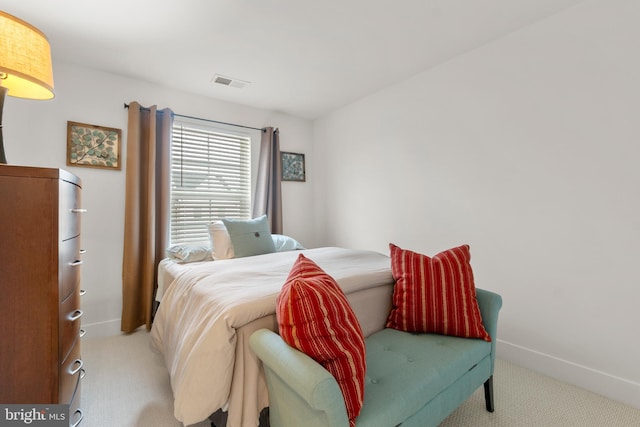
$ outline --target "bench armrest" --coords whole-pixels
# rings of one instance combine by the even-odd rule
[[[476,288],[476,294],[484,326],[486,330],[489,334],[492,340],[491,345],[492,345],[491,354],[492,352],[491,362],[492,360],[491,372],[493,373],[495,361],[497,332],[498,316],[499,311],[502,306],[502,299],[500,295],[483,289]]]
[[[260,329],[252,334],[250,341],[251,348],[262,362],[267,379],[270,401],[270,421],[272,426],[277,427],[348,427],[349,423],[342,393],[334,377],[316,361],[285,343],[279,335],[267,329]]]

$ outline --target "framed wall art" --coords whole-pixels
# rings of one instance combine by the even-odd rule
[[[303,182],[306,180],[305,171],[305,158],[304,154],[287,152],[281,152],[281,166],[282,172],[281,177],[282,181],[296,181]]]
[[[117,170],[121,170],[121,164],[120,159],[122,140],[122,133],[120,129],[68,121],[67,124],[67,165],[72,166],[101,168]]]

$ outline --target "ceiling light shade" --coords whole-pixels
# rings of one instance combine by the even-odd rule
[[[26,22],[4,12],[0,11],[0,86],[7,88],[7,95],[22,98],[44,100],[54,98],[54,88],[50,46],[47,37],[39,30]]]

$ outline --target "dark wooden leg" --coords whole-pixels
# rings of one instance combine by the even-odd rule
[[[211,422],[211,427],[226,427],[227,421],[227,412],[223,412],[220,408],[218,410],[208,417]]]
[[[208,417],[211,422],[211,427],[225,427],[227,424],[228,413],[223,411],[220,409]],[[259,427],[270,427],[269,414],[269,408],[267,407],[261,411],[259,418]]]
[[[486,404],[486,408],[488,412],[494,412],[494,406],[493,383],[493,376],[491,376],[484,384],[485,400]]]
[[[261,411],[259,419],[259,427],[270,427],[269,410],[268,406]]]

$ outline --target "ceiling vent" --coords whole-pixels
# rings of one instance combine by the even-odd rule
[[[213,76],[212,82],[220,85],[233,87],[238,88],[243,88],[249,84],[250,82],[222,75],[217,74]]]

